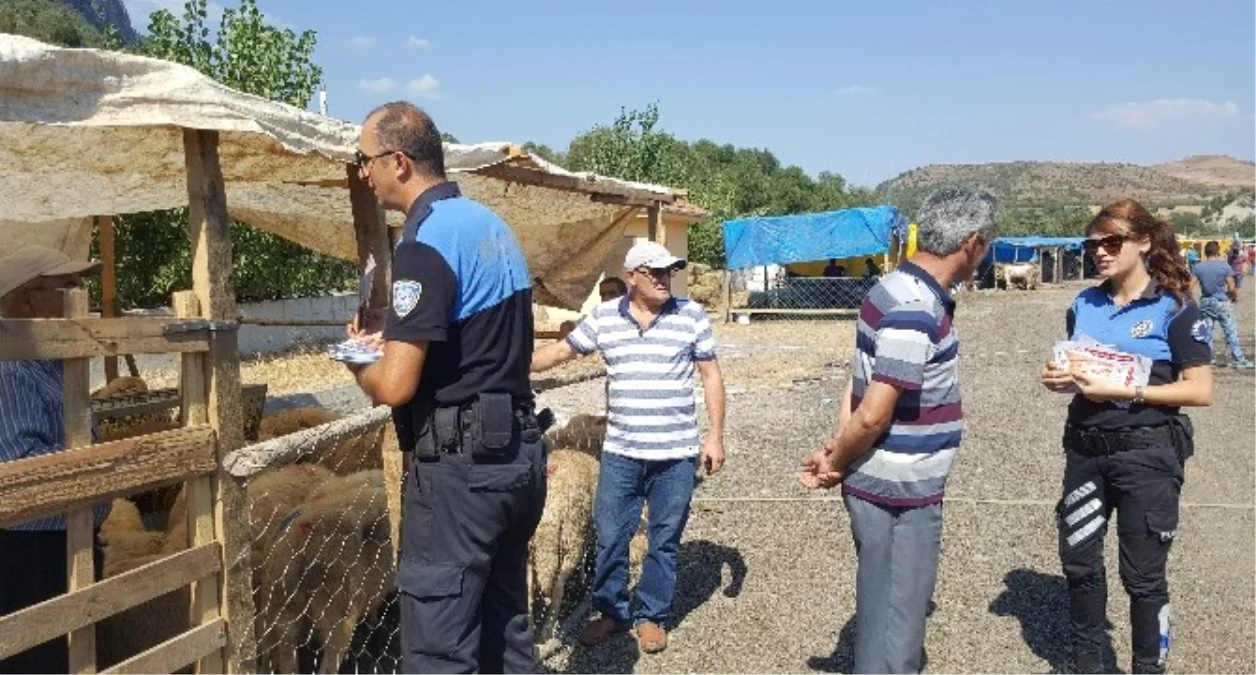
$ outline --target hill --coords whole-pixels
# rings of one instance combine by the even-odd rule
[[[124,44],[133,44],[138,38],[122,0],[3,0],[0,4],[0,32],[24,35],[55,44],[71,47],[97,47],[102,46],[106,26],[112,25],[117,31],[118,36]]]
[[[976,185],[988,189],[1007,205],[1015,207],[1041,207],[1056,206],[1093,208],[1121,197],[1132,197],[1151,207],[1163,210],[1179,207],[1200,208],[1256,191],[1256,165],[1227,156],[1192,156],[1179,161],[1151,166],[1120,163],[1021,162],[955,165],[930,165],[909,171],[878,186],[877,191],[882,198],[913,212],[930,192],[945,185]]]

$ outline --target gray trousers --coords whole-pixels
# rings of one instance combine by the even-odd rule
[[[846,494],[844,500],[850,519],[858,561],[856,593],[856,635],[854,647],[854,673],[915,673],[921,670],[927,610],[934,590],[942,531],[942,504],[917,507],[894,507],[877,504]]]

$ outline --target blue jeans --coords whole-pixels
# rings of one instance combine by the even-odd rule
[[[629,543],[638,529],[643,503],[648,503],[648,551],[637,587],[641,607],[631,618],[634,625],[648,620],[665,627],[671,616],[671,606],[675,593],[679,544],[689,513],[691,497],[694,489],[697,457],[655,461],[635,459],[612,453],[603,453],[594,508],[597,541],[592,603],[603,615],[626,627],[630,620],[629,573]]]
[[[1227,300],[1206,297],[1200,299],[1199,308],[1202,316],[1208,324],[1208,334],[1211,339],[1215,322],[1220,322],[1230,354],[1231,363],[1245,360],[1240,342],[1237,323],[1232,310],[1232,303]]]

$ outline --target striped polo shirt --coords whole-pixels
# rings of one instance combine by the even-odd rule
[[[714,359],[716,354],[712,329],[702,305],[687,299],[674,297],[665,303],[652,323],[642,328],[631,315],[627,297],[599,304],[567,337],[568,343],[582,356],[599,350],[605,359],[609,384],[607,432],[603,450],[637,459],[664,460],[690,457],[699,454],[700,448],[693,382],[696,362]]]
[[[892,506],[922,506],[942,501],[946,479],[963,434],[963,419],[958,374],[958,337],[953,325],[954,301],[929,273],[907,261],[873,287],[864,298],[857,323],[856,352],[852,360],[853,391],[852,410],[857,407],[870,382],[884,382],[901,390],[889,429],[873,445],[871,450],[849,465],[843,485],[844,492],[869,501]]]

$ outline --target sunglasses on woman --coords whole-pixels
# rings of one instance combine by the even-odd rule
[[[1130,238],[1125,235],[1121,235],[1110,235],[1105,237],[1085,240],[1083,245],[1086,252],[1093,256],[1101,246],[1107,254],[1113,256],[1118,255],[1123,246],[1124,242]]]

